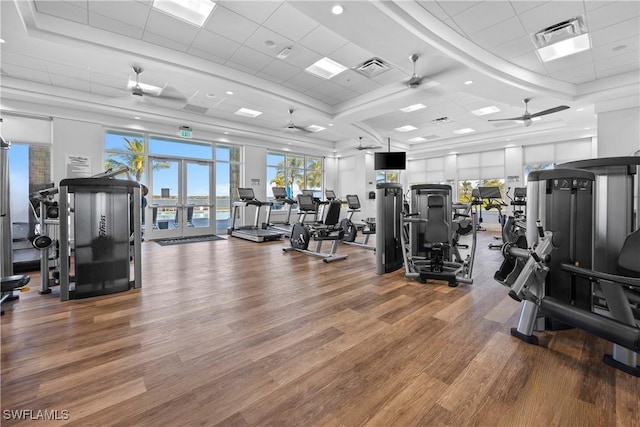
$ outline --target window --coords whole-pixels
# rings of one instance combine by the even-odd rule
[[[267,181],[268,185],[267,194],[268,199],[273,199],[272,187],[285,187],[289,196],[293,198],[304,190],[313,190],[315,196],[322,197],[323,189],[324,166],[323,157],[311,156],[307,156],[299,154],[287,154],[281,153],[267,152]],[[274,210],[281,208],[274,205]]]
[[[143,134],[127,133],[112,131],[105,132],[105,169],[117,169],[124,166],[129,167],[131,178],[139,182],[143,182],[145,178],[146,153],[145,142],[145,138]],[[120,178],[128,178],[125,176],[120,176]]]
[[[551,163],[538,163],[536,164],[528,164],[524,166],[524,178],[525,176],[524,182],[526,186],[527,182],[528,174],[533,171],[544,170],[553,169],[555,164]]]
[[[159,137],[151,137],[149,141],[149,153],[156,155],[163,155],[183,158],[187,158],[207,160],[212,160],[213,153],[211,144],[192,141],[185,141]]]
[[[380,170],[376,171],[376,182],[379,183],[386,183],[384,182],[393,183],[398,183],[399,181],[399,172],[397,171],[387,171]]]
[[[472,199],[472,195],[473,189],[477,189],[479,182],[478,180],[459,180],[458,183],[458,199],[460,203],[469,203]]]

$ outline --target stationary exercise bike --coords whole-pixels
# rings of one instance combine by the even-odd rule
[[[503,212],[503,208],[507,206],[502,199],[502,196],[499,187],[478,187],[480,198],[484,201],[486,200],[485,210],[489,211],[493,209],[497,210],[498,214],[498,221],[500,225],[501,233],[504,228],[506,218]],[[497,244],[490,244],[487,246],[491,249],[501,249],[504,242]],[[502,236],[495,238],[502,240]]]

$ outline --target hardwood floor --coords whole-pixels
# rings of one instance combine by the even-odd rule
[[[143,289],[96,298],[59,302],[57,293],[39,296],[37,274],[32,275],[32,290],[7,306],[2,321],[1,373],[2,425],[142,426],[296,426],[515,425],[538,426],[640,426],[640,380],[615,370],[600,361],[611,344],[579,330],[540,333],[541,347],[525,344],[509,336],[509,328],[516,325],[520,306],[507,296],[507,289],[491,279],[501,260],[501,252],[486,249],[490,234],[480,232],[473,284],[450,289],[446,284],[422,284],[404,279],[401,271],[377,277],[373,251],[342,245],[338,251],[350,253],[347,260],[328,264],[300,253],[281,253],[285,241],[259,244],[238,239],[163,247],[149,241],[143,244]],[[36,419],[45,410],[60,419],[52,421],[15,419],[16,414]]]

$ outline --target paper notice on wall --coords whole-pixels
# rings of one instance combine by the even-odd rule
[[[91,158],[86,156],[66,156],[66,178],[74,178],[91,177]]]

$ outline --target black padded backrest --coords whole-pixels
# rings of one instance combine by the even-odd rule
[[[621,274],[632,277],[640,277],[640,229],[627,236],[620,252],[618,260],[618,267]]]
[[[444,206],[445,202],[443,195],[429,195],[427,201],[428,208],[427,213],[427,220],[425,232],[425,243],[442,243],[449,242],[449,225],[445,218],[445,210]]]
[[[333,200],[329,202],[328,209],[324,223],[325,225],[330,226],[335,226],[340,220],[340,216],[341,202],[337,200]]]

